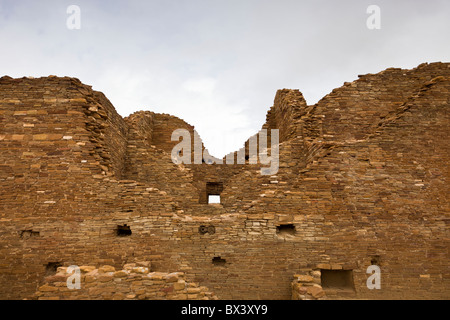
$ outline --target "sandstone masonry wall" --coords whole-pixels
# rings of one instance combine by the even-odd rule
[[[92,266],[80,266],[80,279],[79,288],[75,288],[76,282],[70,278],[75,272],[68,273],[67,267],[59,267],[56,274],[45,278],[45,284],[39,287],[33,298],[40,300],[150,300],[201,300],[218,299],[204,287],[200,287],[195,283],[187,283],[182,272],[167,273],[155,272],[149,272],[149,263],[143,262],[139,263],[131,263],[124,266],[124,269],[116,271],[114,267],[106,265],[99,268]],[[74,286],[69,288],[68,283]]]
[[[183,272],[185,281],[209,288],[221,299],[292,299],[292,275],[309,275],[313,271],[341,270],[351,277],[353,285],[351,292],[322,287],[327,298],[398,299],[413,298],[448,299],[450,286],[448,177],[449,146],[450,64],[432,63],[411,70],[389,69],[379,74],[365,76],[334,91],[314,106],[306,106],[297,90],[280,90],[262,128],[280,128],[280,169],[274,176],[261,176],[259,165],[175,165],[170,158],[170,151],[175,143],[168,140],[175,127],[193,130],[191,126],[171,116],[142,111],[122,120],[105,97],[75,79],[51,77],[36,79],[0,77],[0,284],[0,297],[4,299],[31,298],[38,290],[43,298],[57,297],[39,289],[56,267],[109,265],[120,271],[127,264],[151,259],[151,272]],[[380,266],[383,287],[379,290],[369,290],[366,285],[368,265]],[[207,182],[222,183],[221,204],[206,204]],[[130,234],[120,235],[118,229],[129,227]],[[98,298],[103,294],[98,293],[82,297]]]

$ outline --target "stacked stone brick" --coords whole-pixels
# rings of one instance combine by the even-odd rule
[[[320,270],[314,270],[305,275],[300,274],[294,275],[294,279],[292,283],[292,300],[322,300],[326,298],[326,294],[321,285],[320,274],[321,276]]]
[[[149,271],[149,262],[143,262],[139,263],[132,263],[126,264],[122,270],[117,270],[112,266],[105,265],[99,268],[92,266],[80,266],[80,279],[79,288],[76,287],[76,282],[71,277],[75,274],[72,270],[70,274],[66,267],[59,267],[56,274],[49,276],[44,279],[45,283],[38,289],[33,298],[40,300],[160,300],[204,300],[217,299],[214,294],[210,292],[204,287],[200,287],[195,283],[186,283],[183,272],[166,273]]]
[[[0,297],[4,299],[29,298],[41,287],[51,265],[112,266],[118,270],[131,261],[152,260],[152,272],[183,271],[186,282],[194,282],[213,290],[220,299],[290,299],[292,295],[292,275],[307,275],[321,266],[338,266],[352,272],[354,286],[352,298],[372,299],[409,298],[448,299],[450,286],[448,225],[450,208],[448,198],[450,64],[433,62],[411,70],[388,69],[378,74],[366,75],[333,91],[316,104],[309,107],[298,90],[279,90],[262,129],[280,129],[280,167],[278,173],[268,177],[260,174],[261,164],[210,165],[206,164],[177,165],[171,162],[170,151],[177,142],[169,141],[174,128],[183,128],[193,133],[194,127],[172,116],[139,111],[123,120],[103,94],[96,92],[76,79],[52,77],[29,79],[0,78],[0,284]],[[381,270],[382,285],[380,290],[371,290],[366,287],[367,269],[376,260]],[[222,183],[221,204],[207,204],[207,182]],[[334,293],[325,288],[326,297],[345,298],[339,290]],[[118,236],[118,227],[129,226],[132,234]],[[215,232],[199,232],[212,225]]]

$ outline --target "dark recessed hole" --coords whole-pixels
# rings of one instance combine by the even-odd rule
[[[203,225],[199,227],[199,233],[203,235],[204,234],[208,233],[210,234],[214,234],[215,232],[215,227],[211,225],[209,226],[205,226]]]
[[[277,226],[277,233],[280,234],[287,234],[294,235],[296,231],[295,226],[292,224],[285,224]]]
[[[221,258],[220,256],[218,257],[214,257],[212,260],[212,262],[214,265],[223,266],[226,264],[226,260]]]
[[[126,224],[122,226],[120,225],[117,226],[117,236],[130,236],[132,234],[130,226],[126,226],[128,225]]]
[[[46,266],[46,276],[48,276],[56,274],[57,270],[57,268],[62,266],[62,263],[58,262],[48,262]]]
[[[125,211],[127,212],[133,212],[133,210],[131,209],[127,210]]]
[[[208,233],[210,234],[214,234],[215,232],[215,227],[211,225],[211,226],[208,227]]]
[[[327,270],[321,269],[321,283],[323,288],[344,289],[349,289],[354,290],[353,278],[353,274],[352,270]]]
[[[206,203],[221,203],[220,195],[223,190],[223,183],[221,182],[207,182],[206,185]]]
[[[208,231],[208,227],[204,226],[200,226],[199,229],[199,233],[202,234],[206,234]]]
[[[27,239],[31,237],[39,237],[40,235],[41,234],[37,231],[29,230],[24,230],[20,232],[20,237],[24,239]]]
[[[221,182],[207,182],[206,185],[206,191],[208,195],[220,195],[223,190],[223,183]]]
[[[379,266],[380,264],[380,256],[378,255],[374,256],[371,259],[371,265],[375,265]]]

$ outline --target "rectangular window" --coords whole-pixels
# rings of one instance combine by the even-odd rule
[[[278,234],[282,235],[285,234],[295,235],[296,230],[294,225],[292,224],[283,224],[276,227],[277,231],[277,235]]]
[[[218,257],[214,257],[212,260],[213,265],[222,266],[224,266],[226,264],[226,260],[221,258],[220,256]]]
[[[331,270],[321,269],[321,284],[324,289],[341,289],[354,290],[353,278],[353,274],[352,270]]]
[[[209,195],[208,198],[208,204],[210,204],[219,203],[220,205],[220,195]]]
[[[207,204],[221,203],[221,200],[220,195],[223,190],[223,183],[221,182],[207,182],[206,185],[206,194],[204,200]]]
[[[125,225],[118,225],[116,231],[117,236],[130,236],[132,233],[130,226],[129,227],[126,223]]]

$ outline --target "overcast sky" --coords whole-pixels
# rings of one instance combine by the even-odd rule
[[[0,0],[0,76],[7,75],[12,77],[57,75],[75,77],[106,95],[123,117],[141,109],[172,114],[194,125],[212,155],[220,157],[241,147],[246,139],[258,131],[265,121],[266,112],[271,107],[277,89],[288,88],[301,90],[308,104],[314,104],[333,89],[356,79],[358,74],[377,73],[389,67],[413,68],[423,62],[450,62],[450,0],[405,1],[355,0],[351,1],[255,0],[152,0],[145,1],[63,0]],[[81,30],[71,30],[66,27],[68,5],[77,5],[81,10]],[[370,30],[365,22],[371,15],[366,12],[369,5],[377,5],[381,10],[381,29]]]

